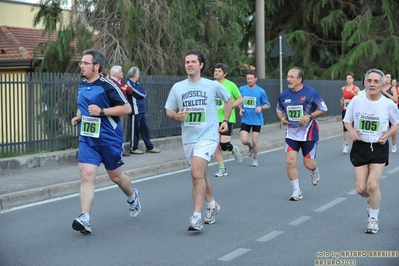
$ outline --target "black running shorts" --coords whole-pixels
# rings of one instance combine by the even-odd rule
[[[361,166],[372,163],[379,164],[383,164],[388,165],[389,161],[389,144],[388,140],[384,145],[377,143],[370,143],[359,141],[354,141],[352,147],[350,154],[350,159],[352,164],[356,167]]]

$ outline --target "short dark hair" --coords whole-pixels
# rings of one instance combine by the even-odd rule
[[[204,54],[197,50],[190,50],[190,51],[186,53],[185,57],[187,57],[189,55],[196,55],[200,64],[203,63],[203,68],[202,66],[201,72],[201,74],[204,69],[205,69],[206,59]]]
[[[250,70],[245,74],[248,75],[254,75],[255,78],[257,78],[257,74],[255,70]]]
[[[98,64],[100,65],[99,69],[99,73],[101,73],[103,68],[105,65],[105,57],[104,53],[98,50],[93,49],[83,50],[82,56],[87,55],[92,55],[93,57],[93,63]]]
[[[301,78],[302,79],[301,83],[303,83],[305,77],[305,73],[303,69],[299,67],[294,66],[294,67],[291,68],[291,70],[296,70],[300,71],[298,73],[298,78]]]
[[[355,77],[354,73],[350,72],[348,72],[347,74],[346,72],[345,78],[345,80],[348,75],[352,76],[353,80]]]
[[[222,69],[223,73],[226,74],[228,70],[228,68],[226,64],[221,63],[217,63],[214,67],[214,71],[216,69]]]

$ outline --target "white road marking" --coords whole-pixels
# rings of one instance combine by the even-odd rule
[[[76,194],[72,194],[59,197],[41,201],[24,205],[19,206],[12,208],[0,211],[0,214],[19,210],[27,208],[41,205],[66,199],[75,197],[79,197],[79,193],[74,193]],[[190,171],[190,168],[186,168],[188,169],[184,169],[180,170],[153,176],[152,176],[145,178],[134,180],[133,179],[132,183],[137,183],[144,182],[150,180],[155,179],[166,176],[173,175],[177,173],[180,173]],[[112,185],[110,186],[96,189],[95,192],[100,191],[102,191],[112,189],[117,187],[117,185]],[[275,151],[284,149],[284,147],[280,147],[282,148],[278,148],[267,150],[268,151],[259,152],[258,154],[270,153]],[[330,136],[332,137],[325,138],[319,141],[323,141],[326,140],[337,137],[339,136]],[[208,165],[213,165],[217,164],[217,162],[213,162]],[[231,161],[236,159],[232,158],[224,161]]]
[[[303,216],[295,220],[293,220],[293,221],[288,224],[291,225],[295,226],[300,224],[312,218],[308,216]]]
[[[250,251],[250,249],[240,248],[239,248],[235,250],[218,259],[220,261],[230,261]]]
[[[384,179],[388,176],[383,176],[385,175],[381,176],[381,179]]]
[[[347,193],[349,195],[356,195],[357,194],[357,190],[355,189]]]
[[[274,238],[283,233],[285,232],[282,231],[273,231],[257,239],[256,240],[256,241],[265,242],[266,242]]]
[[[390,174],[393,174],[399,171],[399,167],[397,167],[393,169],[386,173]]]
[[[336,199],[318,208],[313,211],[317,212],[322,212],[336,205],[345,200],[347,199],[345,198],[340,197]]]

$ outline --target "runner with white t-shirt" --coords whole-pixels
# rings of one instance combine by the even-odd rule
[[[199,231],[203,229],[203,224],[201,215],[204,197],[207,203],[206,216],[203,223],[212,224],[215,222],[215,216],[220,210],[220,205],[215,201],[213,197],[211,184],[207,172],[207,167],[219,143],[219,132],[224,132],[228,130],[228,120],[230,116],[232,108],[232,103],[230,94],[221,84],[216,81],[212,81],[201,77],[201,72],[205,65],[205,58],[203,54],[198,51],[191,51],[186,54],[185,61],[185,67],[188,77],[187,79],[176,83],[172,88],[167,99],[165,106],[167,116],[173,119],[181,122],[182,134],[182,139],[185,155],[191,168],[191,173],[193,185],[194,214],[189,218],[189,231]],[[224,101],[224,120],[219,127],[216,102],[218,98]]]
[[[369,218],[365,233],[377,233],[379,229],[378,222],[378,217],[381,200],[381,194],[379,185],[385,165],[388,165],[389,157],[389,137],[396,133],[399,128],[399,111],[395,103],[391,100],[382,96],[381,91],[385,80],[385,76],[383,72],[377,69],[371,69],[365,74],[366,80],[365,84],[367,92],[354,97],[348,106],[345,116],[343,120],[353,142],[352,148],[350,154],[350,160],[354,167],[354,172],[356,189],[359,195],[368,198],[368,204],[367,211]],[[393,124],[389,130],[389,123]]]

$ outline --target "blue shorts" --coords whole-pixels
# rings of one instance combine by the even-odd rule
[[[78,159],[78,163],[85,163],[99,166],[103,162],[105,169],[110,170],[114,170],[119,167],[123,165],[124,163],[122,159],[123,149],[123,144],[118,145],[98,146],[90,146],[85,142],[81,141],[79,142]]]
[[[302,153],[305,158],[314,159],[316,158],[316,154],[318,141],[297,141],[290,139],[286,138],[285,152],[294,151],[300,152],[299,151],[300,148],[302,151]]]

